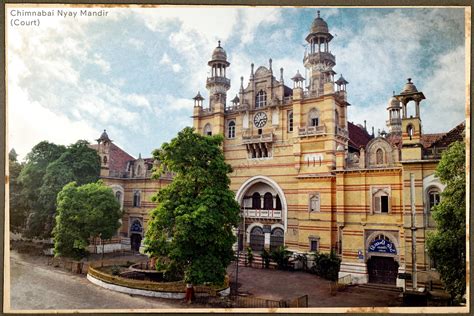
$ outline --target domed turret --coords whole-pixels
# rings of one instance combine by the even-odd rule
[[[96,140],[100,143],[101,142],[111,142],[110,138],[109,138],[107,133],[105,129],[104,130],[99,139]]]
[[[227,60],[227,55],[225,51],[221,46],[221,42],[218,40],[218,45],[213,51],[211,59],[208,64],[211,68],[211,76],[207,78],[206,87],[209,91],[210,96],[209,103],[210,109],[213,109],[213,104],[218,103],[225,104],[226,98],[226,94],[230,87],[230,80],[226,76],[226,69],[230,64]]]
[[[400,109],[401,107],[400,102],[396,97],[392,96],[389,100],[387,110],[392,109]]]
[[[317,96],[324,93],[324,84],[334,82],[334,73],[333,68],[336,64],[334,55],[332,55],[329,49],[329,43],[333,37],[329,31],[328,24],[320,17],[320,13],[318,10],[317,16],[313,21],[310,29],[310,33],[306,36],[306,40],[309,44],[309,51],[305,52],[304,63],[305,68],[307,68],[309,73],[308,89],[312,94]]]
[[[320,12],[318,10],[318,14],[317,18],[315,18],[311,26],[311,30],[310,28],[311,33],[327,33],[329,32],[328,25],[320,16]]]
[[[408,78],[408,82],[405,84],[403,89],[400,94],[405,94],[414,93],[418,92],[418,91],[415,85],[411,82],[411,78]]]
[[[216,62],[220,62],[226,64],[226,66],[227,66],[231,65],[227,62],[227,55],[224,49],[221,47],[220,42],[221,41],[218,41],[218,45],[214,50],[212,54],[211,60],[208,63],[209,67],[210,66]]]

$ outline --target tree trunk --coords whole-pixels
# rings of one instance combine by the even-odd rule
[[[195,295],[194,288],[192,283],[188,283],[187,285],[186,283],[186,288],[185,301],[188,303],[193,303],[191,302],[195,300]]]

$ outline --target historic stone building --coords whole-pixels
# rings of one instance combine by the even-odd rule
[[[97,150],[101,160],[101,170],[100,175],[102,180],[111,187],[124,212],[122,220],[122,225],[118,233],[119,241],[127,248],[138,251],[145,233],[150,211],[157,206],[151,200],[152,196],[171,181],[171,174],[162,175],[159,179],[151,179],[152,171],[153,166],[158,163],[151,158],[142,159],[141,155],[136,159],[114,144],[107,134],[105,130],[97,140],[97,144],[91,146]],[[114,238],[114,243],[118,238]]]
[[[409,79],[400,93],[390,97],[387,107],[388,119],[386,123],[388,130],[377,135],[367,132],[366,127],[349,122],[347,112],[350,105],[346,89],[347,81],[341,76],[335,80],[336,59],[329,48],[332,36],[325,22],[318,14],[307,35],[308,49],[304,54],[303,63],[309,76],[305,79],[298,71],[292,78],[293,88],[286,86],[283,79],[283,69],[274,72],[271,58],[267,67],[251,65],[249,82],[245,85],[241,77],[239,93],[229,103],[226,96],[232,82],[225,76],[230,63],[219,41],[208,64],[212,75],[205,81],[209,94],[207,102],[199,92],[194,99],[193,124],[196,131],[205,135],[224,134],[225,138],[223,149],[227,162],[232,166],[231,185],[241,206],[242,222],[238,239],[238,248],[250,247],[255,251],[286,245],[288,249],[299,253],[335,251],[342,260],[340,276],[350,275],[353,283],[379,282],[411,287],[423,287],[437,275],[425,249],[426,233],[435,227],[430,212],[431,207],[440,201],[440,192],[445,188],[433,174],[442,152],[451,142],[463,139],[463,123],[447,133],[423,134],[419,107],[426,96]],[[130,238],[133,249],[139,248],[150,212],[155,206],[150,197],[171,180],[170,174],[154,181],[150,178],[153,165],[157,163],[151,159],[134,158],[115,145],[104,131],[96,146],[102,161],[101,176],[113,189],[125,212],[120,234],[125,241]],[[405,285],[404,273],[413,276]]]
[[[267,67],[251,65],[249,82],[245,84],[241,78],[239,94],[227,103],[227,94],[231,84],[225,72],[230,65],[225,51],[219,42],[208,64],[212,72],[205,85],[210,93],[207,103],[199,92],[194,99],[193,125],[196,130],[204,135],[225,134],[225,139],[223,148],[227,162],[232,165],[231,185],[241,206],[242,222],[239,239],[239,248],[250,246],[255,251],[286,245],[289,250],[302,253],[317,251],[323,252],[336,251],[342,259],[340,277],[350,275],[354,283],[378,282],[404,286],[403,273],[411,274],[412,278],[408,285],[423,286],[437,275],[425,249],[426,232],[434,228],[430,212],[431,207],[438,203],[443,186],[433,174],[442,152],[453,140],[462,140],[463,124],[446,134],[423,134],[419,108],[425,97],[409,78],[400,93],[392,96],[388,103],[388,134],[384,131],[376,137],[360,125],[355,125],[348,121],[347,110],[350,105],[346,89],[347,81],[341,76],[335,80],[336,59],[329,48],[332,36],[325,21],[320,17],[319,12],[307,35],[308,51],[304,53],[303,63],[309,78],[304,78],[298,71],[293,78],[293,89],[286,86],[283,79],[283,69],[274,72],[271,58]]]

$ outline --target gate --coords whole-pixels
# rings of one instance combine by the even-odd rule
[[[393,257],[387,257],[373,256],[368,260],[367,264],[369,276],[369,283],[391,284],[395,285],[398,272],[398,264]]]
[[[271,232],[270,241],[270,250],[273,251],[284,245],[284,231],[280,228],[276,228]]]
[[[250,237],[250,246],[252,250],[257,251],[262,251],[264,248],[264,233],[262,228],[260,227],[255,227],[251,230]]]

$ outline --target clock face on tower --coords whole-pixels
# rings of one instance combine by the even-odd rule
[[[254,117],[254,123],[257,128],[261,128],[266,125],[267,119],[267,114],[266,116],[265,112],[258,112]]]

